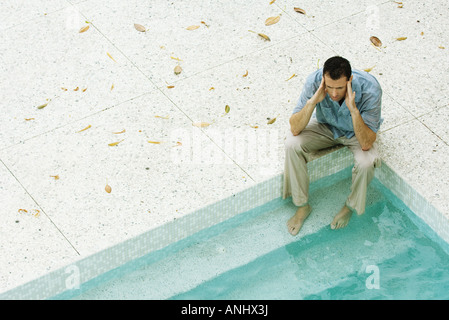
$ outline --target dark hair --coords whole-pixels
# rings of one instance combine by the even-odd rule
[[[340,79],[342,76],[346,76],[347,80],[349,80],[351,76],[352,72],[350,64],[348,60],[342,57],[338,56],[335,56],[330,58],[324,63],[323,72],[323,77],[326,73],[327,74],[329,75],[331,79],[336,80]]]

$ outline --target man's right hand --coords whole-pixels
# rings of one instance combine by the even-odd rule
[[[327,91],[325,87],[324,76],[323,77],[319,87],[315,93],[308,101],[314,105],[318,104],[320,102],[326,97]]]

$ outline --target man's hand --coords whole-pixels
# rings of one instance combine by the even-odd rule
[[[327,91],[325,87],[324,79],[324,75],[323,77],[319,87],[315,93],[308,101],[314,105],[315,105],[322,101],[325,97],[327,93]]]
[[[352,81],[353,77],[351,74],[351,77],[347,83],[347,87],[345,99],[345,102],[348,108],[351,112],[357,109],[355,103],[355,91],[352,90]]]

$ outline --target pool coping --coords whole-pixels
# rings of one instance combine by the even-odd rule
[[[82,258],[67,265],[0,294],[0,299],[49,299],[69,289],[78,288],[80,284],[89,281],[102,274],[149,253],[163,248],[195,233],[262,205],[282,196],[283,172],[228,197],[206,206],[163,225],[149,230],[137,236],[98,252]],[[375,171],[375,177],[384,185],[432,229],[440,238],[449,244],[449,226],[444,215],[440,212],[384,162]],[[312,160],[308,164],[310,182],[314,181],[342,170],[353,164],[353,156],[347,148],[340,148]]]

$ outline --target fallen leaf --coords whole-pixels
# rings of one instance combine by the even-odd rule
[[[176,86],[170,85],[166,87],[169,89],[174,88]]]
[[[36,108],[38,109],[43,109],[44,108],[49,104],[47,103],[40,105]]]
[[[214,90],[216,89],[213,87],[212,86],[209,90],[209,91]]]
[[[274,3],[276,0],[271,0],[273,1],[270,1],[269,5],[270,3],[270,5]]]
[[[294,74],[288,79],[284,81],[288,81],[294,77],[298,76],[295,74]]]
[[[169,119],[169,117],[167,116],[161,116],[157,115],[154,117],[164,119]]]
[[[276,121],[276,117],[271,119],[266,123],[268,124],[272,124]]]
[[[268,41],[271,41],[271,39],[266,35],[262,33],[258,33],[259,36]]]
[[[408,38],[406,37],[399,37],[395,39],[399,41],[405,40]]]
[[[152,141],[148,140],[148,143],[156,144],[160,144],[162,142],[156,141]]]
[[[68,89],[63,87],[60,88],[64,91],[68,91]]]
[[[445,47],[443,46],[439,46],[440,49],[445,49]]]
[[[374,66],[370,68],[362,69],[366,72],[369,72],[376,66]]]
[[[202,25],[203,23],[208,29],[209,27],[210,26],[203,21],[201,21]]]
[[[177,65],[174,69],[174,73],[177,75],[181,73],[182,71],[182,70],[181,66]]]
[[[52,177],[56,180],[59,180],[59,175],[53,175],[55,176],[51,175],[49,176]]]
[[[198,25],[193,25],[186,28],[186,29],[191,31],[192,30],[198,29],[200,26]]]
[[[107,54],[114,62],[118,62],[110,55],[111,54],[107,52]]]
[[[246,73],[241,77],[247,77],[248,75],[248,70],[246,70]]]
[[[84,27],[82,27],[79,31],[79,33],[82,33],[88,30],[90,26],[88,25]]]
[[[276,16],[274,17],[270,17],[265,20],[265,25],[268,26],[278,23],[280,20],[280,16]]]
[[[25,118],[26,121],[35,120],[35,118]]]
[[[184,61],[180,59],[172,56],[170,56],[171,59],[179,61]]]
[[[258,128],[258,126],[256,125],[252,126],[254,125],[250,125],[251,128]]]
[[[302,9],[297,7],[294,7],[294,11],[302,14],[306,14],[305,10]]]
[[[115,146],[122,142],[124,139],[123,139],[120,141],[108,144],[108,146]]]
[[[225,113],[229,113],[230,109],[229,105],[226,105],[225,108]]]
[[[183,146],[182,145],[182,143],[178,141],[177,140],[176,145],[172,146],[173,147]]]
[[[112,190],[110,186],[108,184],[105,186],[105,190],[107,193],[111,193]]]
[[[146,32],[146,28],[143,26],[139,24],[134,23],[134,26],[137,31],[142,32]]]
[[[117,132],[113,132],[113,134],[121,134],[126,132],[126,129],[121,130],[123,131]]]
[[[86,88],[85,88],[81,91],[84,92],[88,89]]]
[[[40,210],[34,209],[33,210],[37,213],[33,214],[34,217],[38,217],[40,213]]]
[[[24,213],[22,212],[26,213],[29,212],[25,209],[19,209],[18,212],[20,213]]]
[[[76,133],[78,133],[86,130],[92,127],[91,126],[91,125],[88,125],[88,126],[81,130]]]
[[[382,46],[382,43],[380,39],[375,36],[372,36],[371,35],[370,40],[373,44],[374,46],[378,47]]]
[[[72,91],[78,91],[79,89],[79,87],[77,87]]]
[[[200,128],[206,127],[210,125],[210,123],[204,122],[195,122],[197,123],[193,123],[192,125],[198,127],[202,127]]]

